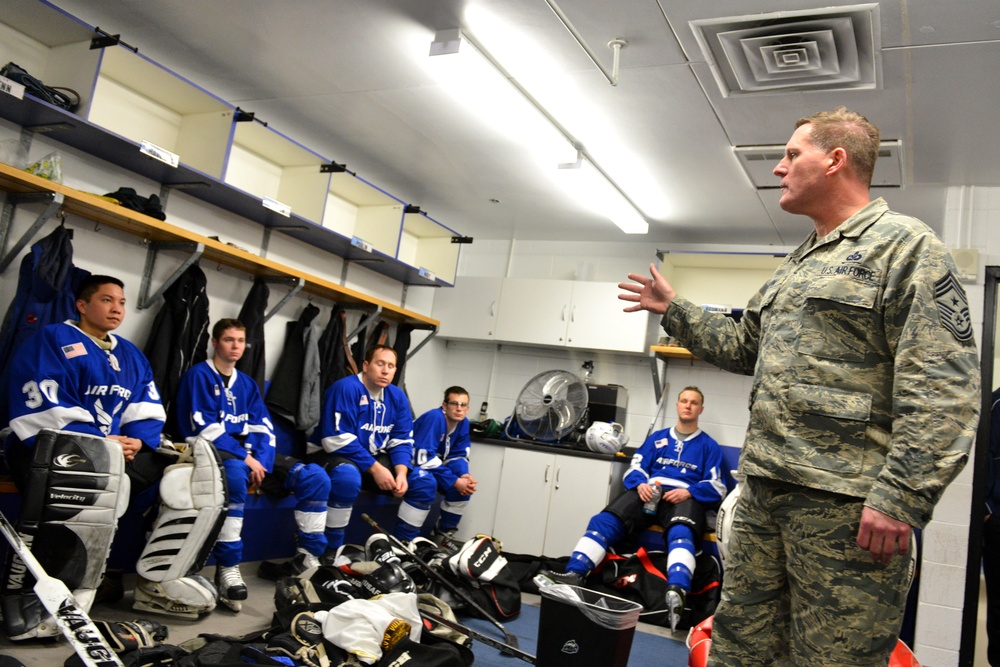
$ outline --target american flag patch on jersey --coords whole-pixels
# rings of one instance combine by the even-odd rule
[[[84,344],[79,342],[69,345],[62,346],[61,350],[63,353],[65,358],[69,359],[88,354]]]
[[[362,395],[359,402],[359,406],[364,406],[368,405],[369,401],[367,395]]]

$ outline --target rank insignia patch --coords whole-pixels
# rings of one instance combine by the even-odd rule
[[[942,325],[950,331],[958,341],[966,342],[973,337],[971,318],[965,293],[953,274],[950,272],[935,283],[935,299],[938,307]]]

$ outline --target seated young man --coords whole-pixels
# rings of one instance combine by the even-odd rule
[[[280,495],[289,492],[295,495],[298,553],[288,567],[290,575],[319,565],[319,558],[325,550],[324,520],[330,484],[327,474],[317,465],[304,463],[292,457],[277,453],[273,424],[255,381],[234,368],[246,349],[246,327],[237,319],[220,319],[213,327],[211,342],[214,350],[212,358],[189,369],[180,380],[175,406],[179,434],[186,439],[200,437],[213,443],[221,459],[227,481],[227,515],[212,552],[217,564],[215,581],[220,601],[233,611],[239,612],[249,593],[238,568],[243,556],[242,532],[245,506],[249,488],[255,486],[266,492]]]
[[[449,539],[456,531],[477,483],[469,472],[470,435],[467,415],[470,397],[467,391],[457,385],[446,389],[441,407],[430,410],[418,417],[414,424],[414,449],[413,470],[409,476],[410,485],[399,511],[399,519],[403,524],[422,526],[430,512],[438,491],[444,495],[434,532],[440,539]],[[434,479],[434,486],[422,482],[425,477]]]
[[[332,481],[326,517],[327,552],[331,560],[342,545],[354,505],[364,484],[367,490],[389,494],[402,499],[409,487],[408,477],[413,455],[413,438],[411,408],[405,392],[391,383],[396,371],[396,352],[387,345],[375,345],[367,351],[361,372],[338,380],[325,391],[319,424],[307,444],[308,460],[324,467]],[[397,523],[395,535],[401,539],[413,539],[421,527],[405,518]],[[425,478],[421,483],[434,485],[433,478]]]
[[[535,578],[536,585],[542,587],[556,583],[581,584],[586,576],[604,557],[610,547],[627,537],[656,524],[663,528],[668,553],[667,606],[672,630],[676,629],[692,579],[695,562],[696,544],[706,527],[705,511],[720,504],[726,493],[722,467],[722,452],[717,442],[699,428],[699,418],[704,409],[704,396],[697,387],[689,386],[680,391],[676,405],[678,420],[674,427],[652,433],[636,452],[623,478],[626,491],[617,497],[601,512],[593,517],[570,557],[564,574],[543,570]],[[644,506],[655,498],[657,488],[661,489],[654,513],[645,513]]]
[[[112,333],[125,319],[124,283],[112,276],[92,275],[81,282],[75,295],[79,319],[45,326],[23,344],[8,368],[7,405],[12,433],[6,444],[6,457],[23,499],[19,526],[48,573],[63,579],[88,611],[106,566],[118,519],[129,504],[149,506],[158,488],[167,497],[137,567],[136,608],[193,618],[216,607],[213,585],[193,572],[201,567],[204,542],[214,540],[222,510],[222,478],[211,446],[193,447],[184,456],[160,441],[165,415],[148,360],[134,344]],[[4,629],[12,640],[58,635],[57,625],[43,622],[45,614],[21,566],[9,553],[4,572],[2,598]],[[195,491],[187,481],[194,475],[202,482]],[[183,519],[168,530],[162,526],[175,518]]]

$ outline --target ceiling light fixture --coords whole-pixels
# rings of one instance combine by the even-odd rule
[[[648,224],[638,208],[615,181],[598,165],[579,142],[495,58],[470,36],[459,29],[437,31],[429,50],[440,80],[452,86],[458,97],[493,127],[502,128],[511,140],[526,144],[546,166],[557,165],[559,172],[579,171],[578,178],[561,178],[563,187],[570,189],[573,198],[607,217],[624,232],[630,234],[648,234]]]

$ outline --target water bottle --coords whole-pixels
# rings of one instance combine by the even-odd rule
[[[662,497],[661,485],[659,481],[656,481],[653,486],[654,493],[653,494],[649,501],[645,502],[642,508],[643,513],[647,515],[656,515],[659,502]]]

